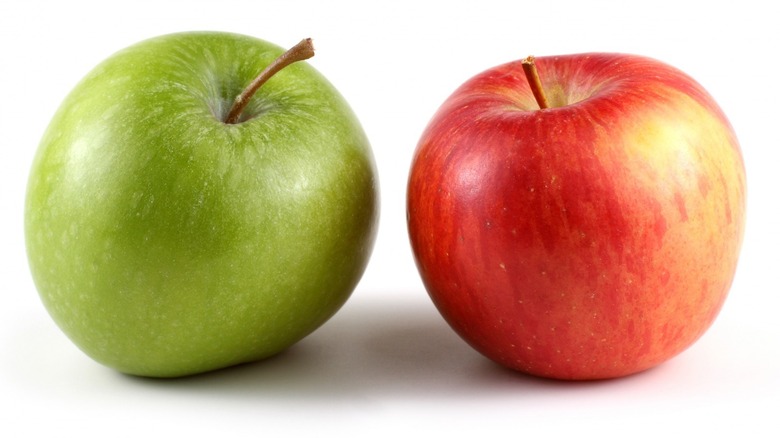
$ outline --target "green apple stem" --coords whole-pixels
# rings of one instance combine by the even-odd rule
[[[535,62],[535,58],[533,56],[529,56],[521,62],[527,80],[530,86],[532,92],[541,110],[542,109],[549,108],[549,104],[547,99],[539,77]]]
[[[239,122],[242,113],[251,98],[261,86],[275,74],[287,66],[296,62],[311,58],[314,54],[314,49],[311,38],[306,38],[288,50],[277,58],[269,65],[236,97],[225,121],[228,124],[235,124]]]

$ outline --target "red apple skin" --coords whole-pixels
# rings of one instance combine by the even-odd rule
[[[552,107],[539,111],[519,61],[492,68],[470,79],[445,101],[422,135],[413,159],[407,191],[408,231],[417,266],[429,295],[450,326],[474,348],[497,363],[534,375],[571,380],[614,378],[646,370],[682,352],[705,332],[721,309],[735,274],[745,223],[746,176],[738,142],[729,122],[709,94],[689,76],[659,61],[631,55],[590,54],[535,58],[537,67]]]

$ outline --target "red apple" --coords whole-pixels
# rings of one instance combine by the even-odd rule
[[[658,61],[638,56],[600,53],[536,58],[540,83],[535,83],[532,59],[499,65],[468,80],[446,100],[426,129],[415,152],[408,184],[408,229],[419,272],[432,300],[451,327],[479,352],[501,364],[530,374],[562,379],[600,379],[627,375],[653,367],[681,352],[699,338],[712,323],[724,303],[735,272],[745,224],[746,176],[738,141],[725,115],[704,88],[683,72]],[[541,109],[533,92],[545,97],[550,107]],[[522,64],[531,67],[527,78]]]

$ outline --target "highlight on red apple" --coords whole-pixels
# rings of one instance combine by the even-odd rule
[[[445,101],[422,134],[413,158],[407,189],[408,232],[419,272],[430,297],[451,327],[476,350],[502,365],[534,375],[573,380],[614,378],[654,367],[686,349],[708,329],[721,309],[734,277],[745,226],[746,177],[738,140],[724,113],[700,84],[678,69],[649,58],[625,54],[591,53],[564,56],[532,57],[493,67],[468,80]]]

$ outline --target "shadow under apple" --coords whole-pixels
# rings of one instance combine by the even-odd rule
[[[619,379],[585,382],[566,382],[530,376],[503,367],[485,358],[470,347],[446,324],[426,295],[399,294],[398,301],[364,292],[354,297],[327,323],[304,340],[278,355],[265,360],[198,375],[175,379],[153,379],[122,376],[142,384],[145,390],[162,391],[168,396],[198,397],[230,402],[246,401],[296,407],[312,403],[319,408],[340,404],[378,406],[393,400],[412,400],[449,403],[478,402],[484,398],[505,397],[512,400],[564,396],[577,392],[600,393],[607,388],[624,385],[630,381],[657,372],[653,370]]]
[[[463,394],[475,395],[492,386],[519,386],[555,385],[550,381],[523,375],[494,364],[473,350],[450,329],[424,294],[418,299],[411,299],[400,293],[397,301],[384,297],[355,296],[328,322],[313,334],[281,354],[259,362],[241,365],[204,374],[169,380],[126,377],[161,391],[173,389],[205,394],[256,398],[323,401],[368,401],[387,397],[436,399]]]

